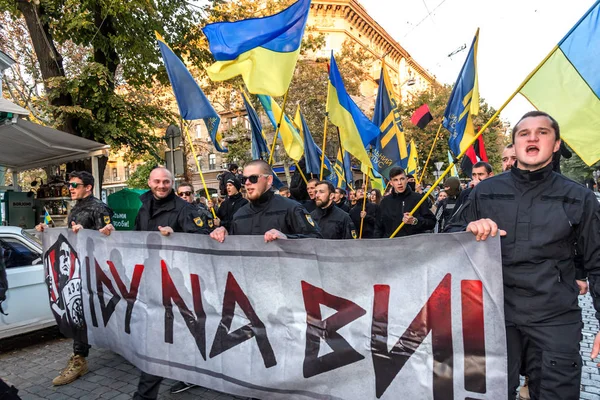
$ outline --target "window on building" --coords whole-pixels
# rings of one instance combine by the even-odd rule
[[[209,170],[212,170],[216,169],[216,155],[214,154],[210,154],[209,157]]]
[[[130,166],[128,165],[126,166],[125,166],[124,170],[125,180],[128,180],[130,177]]]
[[[112,171],[112,176],[114,181],[118,180],[118,175],[117,168],[113,168]]]

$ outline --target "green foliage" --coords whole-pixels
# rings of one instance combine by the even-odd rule
[[[593,172],[600,169],[600,162],[597,163],[589,167],[570,147],[566,147],[571,151],[572,155],[570,159],[561,158],[561,172],[566,176],[580,183],[583,183],[593,177]]]
[[[251,132],[241,123],[239,123],[224,132],[224,136],[228,138],[228,153],[226,153],[226,159],[229,164],[234,163],[238,164],[238,166],[243,167],[248,162],[252,160],[251,153]]]
[[[157,159],[149,156],[143,157],[144,162],[138,165],[136,169],[130,176],[126,183],[127,183],[128,188],[135,189],[149,189],[148,184],[147,185],[151,170],[157,166]]]

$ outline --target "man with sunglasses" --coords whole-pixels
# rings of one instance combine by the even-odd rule
[[[211,231],[214,227],[213,219],[213,215],[211,211],[205,206],[201,203],[196,204],[194,197],[194,189],[191,183],[184,182],[179,185],[179,187],[177,190],[177,194],[180,198],[196,207],[201,218],[203,225],[208,227]]]
[[[239,235],[264,235],[265,242],[270,242],[278,239],[295,238],[322,238],[318,227],[307,210],[295,201],[281,196],[276,196],[272,190],[273,178],[273,173],[269,164],[261,160],[253,160],[244,167],[243,180],[246,190],[248,203],[238,210],[233,217],[229,233],[223,226],[216,229],[209,236],[222,243],[228,234]]]
[[[86,171],[75,171],[70,173],[68,183],[71,199],[77,202],[70,212],[67,221],[67,226],[71,228],[75,233],[82,229],[90,229],[97,230],[104,234],[109,235],[114,228],[111,222],[113,213],[111,209],[104,203],[100,200],[93,196],[94,178],[92,174]],[[86,359],[89,353],[91,346],[87,344],[83,336],[73,340],[73,354],[70,358],[66,368],[52,381],[53,385],[58,386],[68,384],[74,381],[88,372],[88,367]],[[36,226],[37,231],[42,232],[49,227],[42,223]]]

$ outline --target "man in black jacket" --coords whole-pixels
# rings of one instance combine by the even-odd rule
[[[351,212],[350,211],[350,207],[348,205],[346,197],[346,191],[343,189],[339,187],[335,189],[334,204],[343,211],[347,213]]]
[[[227,197],[220,206],[217,212],[217,218],[214,220],[217,227],[221,226],[225,228],[229,231],[234,214],[243,206],[249,202],[240,194],[241,184],[238,179],[234,178],[227,181]]]
[[[504,284],[504,305],[507,340],[508,364],[508,398],[513,400],[519,381],[519,370],[523,362],[529,381],[529,393],[532,400],[579,399],[582,362],[579,345],[583,323],[578,298],[580,290],[576,281],[575,253],[580,257],[589,278],[589,288],[597,311],[596,318],[600,316],[600,208],[592,192],[552,170],[552,156],[561,144],[558,123],[545,112],[533,111],[524,115],[514,128],[512,134],[517,163],[509,172],[489,178],[477,185],[461,209],[452,219],[449,231],[465,230],[473,233],[478,241],[500,233]],[[600,333],[597,333],[591,357],[596,358],[600,349]]]
[[[212,230],[214,226],[214,220],[213,216],[212,211],[207,208],[204,204],[195,202],[195,193],[194,188],[192,184],[188,182],[182,182],[177,189],[176,194],[182,199],[190,204],[197,209],[198,213],[201,218],[202,223],[202,227],[208,227],[209,230]]]
[[[264,235],[265,242],[270,242],[278,239],[295,238],[322,238],[320,230],[306,209],[293,200],[276,195],[271,189],[273,180],[272,170],[268,163],[261,160],[255,160],[245,165],[243,178],[249,203],[236,212],[233,218],[229,232],[223,227],[216,228],[209,236],[222,243],[228,234],[237,235]]]
[[[433,228],[435,224],[435,217],[427,207],[426,202],[422,204],[412,217],[409,215],[411,210],[416,206],[421,199],[423,195],[414,192],[408,184],[408,178],[404,170],[400,167],[395,167],[390,170],[390,184],[392,188],[391,194],[383,198],[380,205],[380,211],[376,226],[375,237],[382,238],[389,238],[402,222],[406,223],[398,233],[396,237],[407,236],[422,233]]]
[[[209,229],[202,219],[194,206],[176,195],[173,189],[173,176],[167,169],[159,167],[152,170],[148,181],[149,191],[140,196],[142,204],[135,221],[135,231],[159,231],[164,237],[176,232],[209,234]],[[142,371],[138,385],[138,389],[134,395],[134,400],[148,400],[157,398],[162,377],[149,374]],[[175,385],[190,387],[194,386],[181,382]]]
[[[334,204],[334,186],[328,181],[320,181],[316,183],[315,196],[315,200],[317,208],[311,212],[312,219],[318,224],[324,239],[357,239],[357,234],[354,225],[349,215]]]
[[[363,211],[363,201],[365,194],[363,187],[355,190],[355,196],[356,204],[351,209],[349,214],[356,228],[360,238],[376,238],[375,233],[375,228],[376,222],[379,217],[380,207],[374,203],[369,202],[368,197],[365,206],[365,211]],[[361,219],[363,220],[362,235],[360,233]]]

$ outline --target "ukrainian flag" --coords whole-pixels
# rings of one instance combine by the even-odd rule
[[[330,122],[339,128],[340,138],[342,148],[355,157],[366,167],[373,168],[372,162],[366,150],[367,147],[376,144],[376,140],[380,133],[379,128],[370,121],[353,101],[347,93],[341,76],[332,52],[331,57],[327,104],[326,109]]]
[[[289,157],[298,162],[302,157],[304,152],[304,145],[301,136],[286,114],[282,121],[281,118],[281,109],[274,99],[269,96],[261,94],[257,96],[274,128],[277,129],[277,124],[281,121],[281,126],[279,130],[279,136],[281,137],[285,150]]]
[[[415,140],[411,140],[409,146],[408,150],[407,148],[408,154],[408,161],[406,171],[407,174],[415,175],[418,169],[418,154],[416,145],[414,141]]]
[[[44,208],[45,213],[44,216],[44,224],[49,225],[51,224],[53,220],[52,219],[50,215],[46,209]]]
[[[250,93],[257,94],[264,94],[276,97],[284,95],[290,84],[299,54],[302,39],[310,7],[310,0],[300,0],[278,14],[261,18],[255,18],[233,22],[222,22],[210,24],[204,27],[203,31],[209,42],[210,51],[217,61],[206,70],[212,81],[223,81],[241,75]]]
[[[395,165],[406,169],[408,160],[407,146],[404,134],[397,102],[390,90],[392,86],[387,70],[383,64],[381,71],[378,91],[373,118],[373,123],[378,126],[381,132],[377,140],[377,144],[375,149],[371,155],[371,159],[374,169],[385,177],[389,179],[389,172]]]
[[[220,118],[184,64],[175,54],[166,43],[159,33],[155,32],[165,67],[167,71],[179,109],[181,117],[185,120],[192,120],[201,119],[205,122],[208,132],[217,151],[226,153],[228,149],[221,147],[222,135],[218,130],[220,122]]]
[[[561,136],[589,167],[600,160],[600,1],[597,1],[559,43],[547,59],[542,63],[520,91],[535,107],[550,114],[559,122],[561,129]]]
[[[252,136],[251,147],[252,158],[255,160],[258,159],[267,159],[270,155],[270,150],[263,134],[262,125],[257,113],[246,93],[242,89],[242,95],[244,103],[250,123]]]
[[[477,53],[479,29],[478,28],[465,62],[461,70],[453,89],[444,115],[443,126],[450,132],[449,145],[451,151],[456,156],[467,150],[474,138],[475,134],[472,120],[472,116],[478,114],[479,110],[479,99],[477,69]]]

